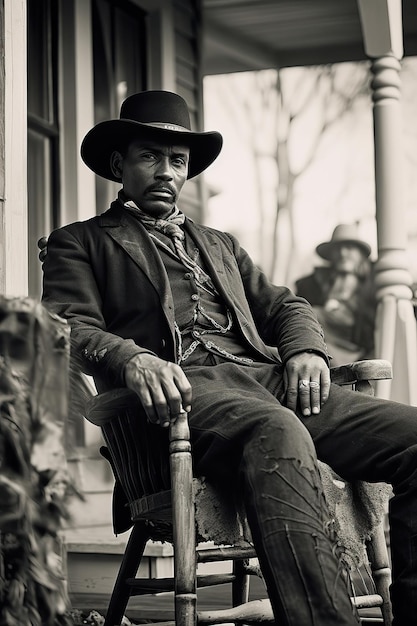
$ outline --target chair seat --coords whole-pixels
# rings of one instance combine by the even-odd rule
[[[239,509],[238,500],[233,493],[220,490],[203,478],[193,478],[193,497],[195,509],[196,535],[197,542],[212,542],[219,545],[237,545],[251,542],[251,535],[243,511]],[[153,522],[150,531],[152,540],[159,540],[172,541],[172,490],[165,490],[160,492],[139,498],[129,503],[130,514],[133,522],[147,520]]]
[[[172,497],[171,490],[167,490],[139,498],[129,503],[131,517],[133,521],[137,521],[141,519],[155,520],[159,520],[163,521],[167,520],[172,521]]]

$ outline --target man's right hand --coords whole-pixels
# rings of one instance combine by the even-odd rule
[[[165,361],[149,353],[142,353],[132,358],[125,366],[125,378],[126,386],[137,393],[143,403],[149,422],[159,424],[163,427],[168,427],[171,421],[175,420],[182,411],[190,412],[191,408],[192,391],[191,386],[182,369],[173,362]]]

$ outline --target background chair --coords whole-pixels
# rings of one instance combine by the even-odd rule
[[[116,480],[113,511],[115,531],[120,533],[133,525],[108,608],[105,626],[119,625],[130,597],[174,590],[175,606],[175,621],[164,623],[173,626],[193,626],[197,624],[274,622],[269,600],[248,601],[250,575],[262,575],[253,560],[256,556],[244,516],[232,494],[217,490],[203,479],[194,479],[187,417],[185,413],[167,431],[148,424],[135,394],[127,389],[118,389],[95,396],[90,402],[86,414],[87,419],[101,428],[107,446],[101,451],[111,464]],[[343,512],[342,521],[337,520],[341,537],[346,530],[346,558],[352,570],[359,564],[362,558],[358,546],[363,547],[365,565],[370,564],[372,589],[370,594],[358,595],[353,575],[352,600],[358,608],[380,606],[384,625],[390,626],[392,619],[388,588],[391,580],[388,554],[384,534],[383,521],[388,493],[386,486],[362,484],[353,486],[341,484],[340,480],[328,467],[321,464],[323,482],[330,507],[337,519],[338,510]],[[358,362],[332,369],[332,380],[338,384],[351,386],[360,392],[373,393],[371,380],[391,378],[391,365],[386,361],[372,360]],[[174,574],[172,578],[138,579],[136,575],[148,539],[173,542],[174,551]],[[226,583],[232,584],[232,608],[224,610],[200,611],[197,606],[197,588]],[[230,573],[196,575],[196,568],[200,563],[232,561],[233,567]],[[346,515],[346,510],[356,506],[355,501],[362,503],[358,517]],[[211,541],[218,547],[199,547],[196,551],[196,543]]]

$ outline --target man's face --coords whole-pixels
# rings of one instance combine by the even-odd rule
[[[366,257],[361,248],[353,243],[346,243],[342,244],[339,244],[335,249],[332,256],[332,262],[335,269],[342,272],[351,273],[355,273],[358,269],[360,265]]]
[[[169,215],[177,202],[181,190],[187,178],[189,158],[189,148],[181,145],[167,145],[156,141],[140,140],[135,140],[130,143],[124,158],[116,151],[112,156],[112,164],[120,170],[124,193],[130,199],[134,201],[141,210],[154,217],[163,218]]]

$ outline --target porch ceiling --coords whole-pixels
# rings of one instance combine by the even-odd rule
[[[357,0],[203,0],[204,32],[204,50],[203,71],[205,75],[298,65],[307,65],[365,59]],[[404,55],[417,55],[417,0],[403,0]]]

